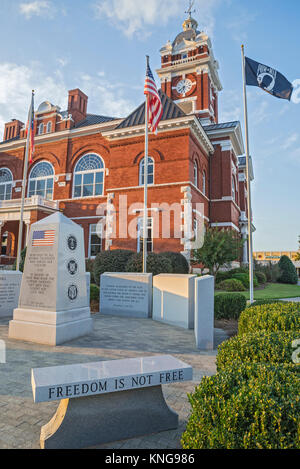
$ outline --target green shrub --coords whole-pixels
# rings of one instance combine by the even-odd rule
[[[231,274],[230,271],[221,271],[217,272],[215,280],[217,284],[223,281],[231,278]]]
[[[292,346],[292,342],[296,339],[300,338],[300,334],[296,331],[278,332],[272,332],[261,331],[251,334],[246,334],[234,337],[224,342],[218,347],[217,364],[218,371],[221,371],[227,367],[232,368],[233,362],[240,361],[244,363],[253,363],[257,362],[268,363],[283,363],[292,364],[292,357],[293,351]]]
[[[238,280],[242,282],[242,283],[246,289],[249,289],[250,285],[249,274],[243,273],[237,273],[233,275],[233,278]],[[258,281],[255,275],[254,274],[253,281],[253,285],[254,287],[258,287]]]
[[[241,364],[236,364],[235,369],[225,371],[210,377],[204,377],[201,383],[189,397],[192,408],[192,413],[181,441],[183,449],[295,449],[300,448],[300,390],[299,367],[295,367],[296,372],[292,372],[283,366],[256,364]]]
[[[90,279],[91,283],[95,283],[94,274],[94,262],[96,262],[92,259],[86,259],[86,272],[89,272],[90,274]]]
[[[270,299],[262,299],[260,300],[255,300],[251,305],[250,303],[247,307],[249,308],[250,307],[261,305],[273,304],[282,303],[287,303],[280,300]]]
[[[91,284],[90,287],[90,301],[99,301],[100,290],[98,286],[94,284]]]
[[[25,261],[27,249],[26,246],[21,252],[20,262],[19,267],[19,271],[23,272],[24,270]],[[13,265],[13,270],[16,270],[16,265],[17,261],[16,259]]]
[[[173,273],[172,265],[170,259],[165,257],[161,254],[149,253],[147,257],[147,272],[156,275],[163,273]],[[126,268],[126,272],[142,272],[143,266],[143,255],[141,252],[130,257],[127,263]]]
[[[175,252],[164,252],[159,254],[161,256],[170,260],[172,267],[172,273],[181,274],[188,274],[189,272],[189,264],[185,256],[184,257],[181,253]]]
[[[240,268],[236,268],[232,269],[229,271],[232,277],[235,274],[239,274],[241,273],[250,275],[249,274],[249,268],[247,267],[238,267]]]
[[[255,275],[258,271],[265,274],[267,279],[267,282],[271,282],[273,283],[277,282],[277,281],[281,274],[280,275],[280,270],[277,263],[276,264],[270,263],[266,265],[262,265],[258,263],[256,263],[255,268]]]
[[[255,271],[255,275],[257,279],[259,284],[263,284],[267,283],[267,278],[265,274],[265,273],[259,271]]]
[[[236,279],[228,279],[221,282],[217,285],[217,289],[232,292],[245,291],[245,288],[242,282]]]
[[[293,263],[289,258],[288,256],[282,256],[278,264],[278,266],[280,270],[280,278],[279,276],[278,281],[279,283],[292,284],[298,284],[298,278],[296,269]]]
[[[243,294],[235,293],[229,293],[225,294],[221,294],[215,295],[215,301],[214,310],[216,319],[238,319],[241,313],[246,307],[246,299]]]
[[[102,273],[109,272],[125,272],[127,263],[129,259],[134,253],[133,251],[125,250],[113,250],[111,251],[103,251],[97,255],[94,264],[94,280],[97,285],[101,284],[100,283],[100,277]]]
[[[262,330],[273,332],[280,331],[300,331],[300,304],[296,303],[283,303],[278,303],[266,305],[253,306],[245,309],[242,313],[239,320],[239,335],[255,332]]]

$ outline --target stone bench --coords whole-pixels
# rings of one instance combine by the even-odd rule
[[[167,406],[162,391],[162,385],[192,380],[193,371],[192,367],[172,356],[164,355],[162,356],[146,357],[44,368],[32,369],[31,378],[34,402],[38,403],[42,402],[61,401],[56,413],[49,423],[42,427],[40,439],[41,449],[67,449],[86,448],[114,441],[130,438],[177,428],[178,424],[178,415]]]

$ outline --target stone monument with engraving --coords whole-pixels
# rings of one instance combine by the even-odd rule
[[[13,316],[13,312],[18,304],[22,274],[21,272],[11,271],[0,271],[0,318],[8,318]]]
[[[86,278],[83,228],[58,212],[32,225],[29,238],[20,295],[18,308],[14,310],[14,315],[9,327],[9,337],[15,339],[50,345],[58,345],[92,332],[92,322],[88,300]]]

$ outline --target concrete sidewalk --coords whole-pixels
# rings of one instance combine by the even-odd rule
[[[203,376],[216,374],[215,360],[217,351],[200,353],[195,347],[194,332],[145,319],[138,319],[103,316],[98,314],[94,316],[94,330],[92,334],[58,347],[51,347],[8,340],[8,321],[0,320],[0,339],[5,340],[7,351],[6,364],[0,364],[0,448],[39,448],[39,438],[41,426],[48,422],[53,416],[57,408],[58,403],[33,404],[30,377],[31,368],[96,361],[162,354],[170,354],[192,365],[194,369],[194,378],[193,382],[164,386],[164,394],[169,405],[179,413],[179,429],[162,433],[119,442],[103,446],[103,448],[144,448],[157,449],[180,448],[180,439],[186,425],[190,410],[187,393],[192,392]],[[215,328],[215,347],[228,338],[226,332]]]

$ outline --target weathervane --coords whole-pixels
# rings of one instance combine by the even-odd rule
[[[192,10],[193,7],[195,3],[195,0],[189,0],[189,7],[187,11],[185,13],[189,14],[190,19],[192,14],[193,13],[197,10]]]

